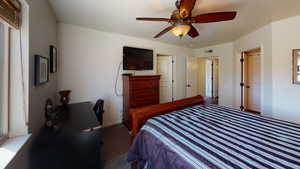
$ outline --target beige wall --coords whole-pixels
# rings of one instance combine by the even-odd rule
[[[156,53],[162,53],[175,56],[176,65],[175,90],[177,99],[185,97],[186,73],[186,62],[185,57],[192,55],[196,57],[205,57],[216,56],[220,57],[219,69],[220,75],[219,90],[220,104],[222,105],[239,108],[240,104],[240,74],[241,70],[239,61],[241,52],[257,48],[262,48],[262,112],[266,115],[298,122],[299,116],[299,111],[297,99],[299,86],[291,84],[291,50],[294,48],[300,48],[298,34],[300,19],[299,17],[294,17],[272,23],[257,30],[232,42],[193,50],[142,39],[115,34],[102,32],[75,26],[63,24],[59,24],[59,47],[64,51],[60,51],[60,66],[59,89],[73,89],[72,98],[74,102],[93,100],[103,96],[109,105],[107,106],[108,112],[113,112],[106,118],[106,124],[111,124],[120,121],[121,103],[121,99],[114,96],[113,91],[114,78],[116,74],[117,65],[121,58],[121,46],[125,45],[155,49]],[[45,101],[48,97],[55,98],[57,89],[57,82],[55,74],[50,75],[50,81],[48,84],[38,87],[33,86],[34,78],[34,53],[49,57],[49,45],[56,44],[56,19],[51,9],[46,1],[34,0],[28,0],[30,8],[30,86],[29,96],[30,100],[29,115],[31,131],[38,129],[44,122],[43,106]],[[207,54],[205,51],[209,49],[213,49],[213,53]],[[199,87],[198,91],[203,93],[203,88]],[[147,73],[154,74],[156,70]],[[104,60],[106,64],[102,64]],[[90,79],[94,79],[92,83]],[[103,86],[98,84],[106,84]]]
[[[240,72],[241,74],[240,62],[241,52],[250,50],[252,49],[261,48],[262,52],[261,56],[262,70],[261,74],[262,88],[261,102],[263,115],[270,116],[276,118],[293,122],[300,123],[300,112],[298,95],[300,95],[300,86],[292,84],[292,50],[300,48],[299,32],[300,28],[300,16],[296,16],[287,19],[281,20],[265,26],[255,31],[232,42],[232,46],[224,44],[194,50],[194,56],[206,57],[205,50],[212,49],[220,53],[226,54],[223,60],[227,58],[229,62],[224,63],[220,62],[220,78],[225,75],[226,78],[233,81],[232,85],[233,91],[230,92],[234,95],[226,94],[219,97],[224,97],[224,96],[233,102],[233,107],[239,108],[240,104]],[[221,72],[226,70],[229,76]],[[220,88],[220,93],[224,93],[224,89]],[[230,67],[231,65],[233,69],[223,69]],[[222,86],[222,79],[220,82],[220,86]],[[214,51],[213,55],[217,55]]]
[[[29,80],[29,131],[34,132],[38,130],[45,122],[44,113],[44,109],[45,101],[49,98],[55,99],[57,88],[57,81],[56,74],[50,74],[50,78],[49,83],[39,86],[34,86],[34,75],[35,71],[34,60],[34,55],[38,54],[49,58],[49,45],[56,45],[56,40],[57,36],[56,31],[56,19],[54,14],[50,6],[46,0],[27,0],[29,4],[29,40],[29,71],[30,75]]]
[[[220,104],[223,105],[233,107],[239,109],[241,100],[240,86],[241,78],[241,70],[240,59],[242,51],[246,51],[257,48],[262,48],[262,88],[262,112],[266,115],[272,115],[272,87],[268,87],[272,85],[272,64],[268,64],[272,62],[272,49],[271,26],[266,26],[235,41],[231,43],[224,44],[213,46],[208,47],[200,49],[194,50],[194,56],[201,57],[206,57],[207,55],[216,56],[220,57],[219,70],[220,74],[219,75],[220,79],[219,84],[219,90]],[[214,53],[207,54],[206,55],[205,51],[212,49]]]
[[[268,26],[263,27],[258,30],[243,37],[242,37],[234,42],[235,66],[234,65],[235,71],[235,80],[234,84],[235,92],[235,106],[237,109],[240,105],[241,99],[240,81],[241,83],[241,65],[240,60],[242,51],[247,51],[258,48],[261,48],[261,76],[261,105],[262,105],[261,109],[264,115],[268,116],[272,116],[272,98],[273,100],[272,91],[272,52],[272,32],[271,25],[266,25]]]
[[[299,105],[300,101],[299,97],[300,95],[300,85],[296,85],[292,84],[292,49],[300,49],[300,16],[287,19],[275,22],[272,25],[272,34],[273,48],[272,46],[273,58],[272,66],[273,74],[273,117],[288,120],[294,122],[300,123],[300,109]]]
[[[196,57],[219,57],[219,104],[222,105],[231,107],[235,107],[235,102],[234,97],[235,93],[234,86],[234,66],[235,68],[234,60],[233,47],[233,43],[227,43],[225,44],[217,45],[193,50],[193,56]],[[213,49],[213,53],[206,53],[206,51],[212,49]]]
[[[119,63],[122,61],[123,46],[130,46],[149,49],[153,49],[155,56],[162,53],[168,55],[173,56],[175,61],[174,79],[175,81],[175,98],[178,99],[185,98],[186,94],[186,56],[191,55],[191,50],[189,49],[148,40],[141,39],[113,33],[109,33],[77,26],[65,24],[59,24],[58,30],[59,52],[59,69],[60,67],[58,88],[59,90],[66,89],[72,90],[71,99],[72,102],[95,101],[100,98],[105,99],[105,104],[104,125],[110,125],[120,123],[122,114],[122,97],[116,96],[114,92],[114,87]],[[154,71],[137,71],[136,74],[156,74],[156,58],[155,60]],[[117,86],[119,93],[122,93],[122,80],[120,75],[119,77],[118,86]]]

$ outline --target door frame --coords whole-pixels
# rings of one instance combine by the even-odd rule
[[[245,62],[245,54],[252,51],[259,50],[260,52],[260,83],[261,87],[260,94],[260,112],[256,112],[260,114],[263,113],[263,106],[264,100],[263,102],[264,94],[264,86],[262,85],[264,82],[264,75],[263,70],[264,66],[263,57],[264,56],[263,49],[263,45],[259,45],[261,46],[255,48],[242,51],[241,54],[240,62],[241,66],[241,80],[240,84],[241,90],[241,105],[240,107],[241,111],[246,111],[245,104],[246,106],[246,96],[245,92],[246,88],[245,83]]]
[[[219,89],[220,75],[220,71],[219,67],[220,63],[220,58],[217,56],[210,56],[212,57],[207,57],[207,59],[212,61],[212,71],[211,69],[212,73],[211,71],[212,75],[212,97],[213,99],[217,99],[219,98]],[[215,74],[215,70],[214,72],[216,66],[215,61],[217,60],[218,62],[218,69],[217,74],[218,72],[217,81],[218,82],[214,81],[216,80]],[[216,91],[215,90],[215,86],[216,84],[214,83],[217,83],[216,89],[217,87],[218,91],[217,89],[218,92],[216,98],[215,95],[214,95]]]
[[[220,57],[218,56],[213,56],[211,57],[212,63],[212,79],[213,77],[212,82],[212,97],[215,99],[219,99],[219,93],[220,89],[219,91],[220,75]],[[216,61],[217,59],[218,64],[217,75],[217,79],[215,76],[215,71],[214,71],[216,66],[217,66],[214,61]],[[215,85],[216,85],[217,91],[217,95],[218,96],[214,97],[215,91],[216,93],[215,89]],[[214,80],[218,79],[217,80],[217,81]],[[215,84],[216,83],[218,84]]]
[[[211,63],[211,71],[210,69],[211,73],[211,79],[208,80],[212,80],[211,81],[211,86],[210,84],[211,90],[211,98],[214,98],[214,63],[213,58],[206,58],[206,65],[207,67],[207,62],[210,61]],[[207,76],[206,75],[205,77],[206,84],[207,83],[206,79],[207,81],[208,79]],[[206,89],[205,94],[207,91],[207,85],[205,85],[205,91]],[[206,68],[205,70],[205,74],[207,75],[207,70]],[[206,98],[206,95],[205,96]]]
[[[175,97],[174,92],[175,94],[175,87],[174,89],[175,85],[175,77],[174,79],[175,75],[175,70],[174,72],[175,68],[174,70],[175,63],[175,59],[174,59],[175,57],[171,55],[161,54],[157,54],[156,57],[156,64],[157,62],[156,69],[156,74],[158,74],[158,69],[159,63],[158,61],[159,57],[171,57],[172,61],[172,77],[171,88],[172,88],[171,92],[173,93],[171,93],[172,97],[171,100],[174,101],[175,101]]]
[[[208,57],[199,57],[199,59],[204,59],[212,61],[212,68],[211,66],[212,70],[211,69],[212,77],[212,83],[211,85],[212,89],[211,94],[213,99],[219,99],[219,95],[220,87],[219,85],[220,81],[220,68],[219,70],[220,64],[220,57],[218,56],[210,56]],[[217,60],[218,62],[218,67],[217,74],[218,74],[217,78],[217,82],[216,81],[215,72],[216,74],[215,69],[216,65],[214,61]],[[217,83],[217,86],[216,85],[217,91],[217,95],[215,98],[215,91],[216,93],[215,86],[216,84],[214,83]],[[205,93],[206,91],[206,86],[205,88]],[[206,81],[206,76],[205,79]]]
[[[212,84],[212,93],[211,93],[213,98],[215,99],[219,99],[220,91],[220,70],[221,58],[218,56],[207,56],[203,57],[191,57],[197,59],[211,60],[213,65],[212,66],[212,79],[213,77]],[[186,97],[188,97],[187,89],[189,84],[188,83],[188,76],[189,78],[188,72],[189,74],[188,67],[188,56],[186,59],[186,85]],[[218,76],[217,77],[217,85],[216,87],[217,89],[216,91],[214,87],[215,87],[216,80],[215,82],[215,73],[214,69],[216,65],[215,66],[214,60],[217,60],[218,62],[218,67],[217,72]],[[206,85],[204,85],[204,90],[203,97],[207,96],[206,95]],[[217,97],[214,97],[214,95],[217,90],[217,92]],[[203,79],[206,80],[206,77]],[[198,94],[200,94],[199,91]],[[198,81],[199,83],[199,78]],[[205,72],[206,74],[206,71]]]

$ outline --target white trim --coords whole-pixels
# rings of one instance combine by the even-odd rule
[[[5,84],[3,88],[4,105],[3,110],[5,116],[4,119],[5,124],[4,129],[4,134],[8,137],[14,137],[26,134],[28,133],[26,122],[28,118],[29,86],[29,5],[25,0],[21,0],[22,8],[22,24],[20,30],[16,30],[13,28],[6,22],[1,19],[0,18],[0,22],[3,22],[5,26],[6,37],[5,38],[7,42],[5,48],[5,65],[4,69],[5,73],[5,77],[4,78]],[[19,83],[19,76],[20,72],[18,71],[23,71],[24,85],[24,91],[21,93],[15,88],[17,83]],[[21,41],[23,48],[22,50],[23,66],[24,67],[20,68],[18,63],[20,58],[20,45],[19,34],[21,30],[22,36]],[[24,107],[22,110],[17,109],[19,105],[19,100],[24,100],[25,98]],[[14,95],[11,94],[14,93]]]
[[[10,54],[9,50],[10,46],[10,28],[6,27],[5,30],[5,39],[6,43],[5,47],[6,51],[5,50],[4,67],[4,84],[3,88],[4,90],[3,94],[4,100],[3,105],[4,103],[3,110],[3,111],[7,113],[5,113],[5,118],[6,122],[7,122],[5,126],[6,126],[5,131],[7,135],[9,132],[9,97],[10,73],[9,68],[10,70]]]
[[[25,135],[27,136],[23,136],[12,138],[6,141],[0,148],[0,169],[5,169],[5,168],[9,163],[15,156],[17,153],[22,147],[30,137],[32,135]]]
[[[264,66],[264,56],[265,58],[264,51],[264,45],[262,43],[256,47],[248,49],[243,50],[240,52],[244,55],[244,53],[247,52],[258,49],[260,49],[260,74],[261,78],[260,87],[261,87],[260,94],[260,110],[260,114],[261,112],[263,116],[265,111],[264,102],[265,88],[263,84],[264,84],[265,75]],[[245,100],[246,102],[245,87],[244,90],[243,101],[244,106],[246,105]],[[245,67],[244,65],[244,70],[242,70],[244,74],[244,83],[245,81],[245,76],[246,78],[245,71]],[[243,56],[244,60],[246,58]]]
[[[175,87],[176,81],[175,80],[176,74],[174,73],[176,73],[175,69],[176,71],[175,63],[176,65],[175,57],[171,55],[170,54],[172,61],[172,101],[175,101],[176,100],[175,91]]]
[[[4,20],[0,18],[0,22],[3,24],[7,27],[11,28],[11,25],[10,25]]]
[[[3,80],[2,96],[1,95],[2,99],[2,114],[3,118],[1,122],[3,125],[2,127],[4,136],[7,136],[9,132],[9,113],[8,115],[9,109],[9,78],[10,74],[9,69],[9,33],[10,29],[7,24],[6,24],[1,21],[0,21],[4,26],[4,48],[3,65],[3,69],[1,70],[3,74]]]
[[[21,0],[22,6],[22,24],[20,30],[13,29],[11,29],[11,46],[10,50],[11,54],[10,61],[10,66],[11,64],[10,71],[11,74],[10,79],[10,91],[9,96],[10,94],[9,121],[9,137],[15,137],[24,135],[28,133],[28,127],[26,121],[28,118],[28,103],[29,95],[28,97],[29,89],[29,7],[27,3],[23,0]],[[21,53],[20,46],[20,31],[22,36],[22,51],[23,67],[21,64],[20,51]],[[22,73],[24,76],[24,89],[22,89]]]
[[[24,82],[24,90],[25,106],[24,104],[26,125],[28,128],[29,122],[29,6],[26,0],[20,0],[20,2],[22,6],[22,24],[20,29],[22,37],[21,36],[22,49],[23,65],[22,70],[23,68]]]
[[[261,111],[262,115],[266,115],[264,114],[265,112],[264,100],[265,92],[265,85],[262,84],[265,84],[265,73],[264,69],[265,65],[264,61],[265,55],[264,50],[264,46],[261,42],[260,47],[260,55],[261,69],[260,67],[261,71],[260,73],[261,75],[261,95],[260,93],[261,99]]]

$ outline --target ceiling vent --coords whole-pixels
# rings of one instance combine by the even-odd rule
[[[210,50],[206,50],[205,53],[213,53],[213,50],[211,48]]]

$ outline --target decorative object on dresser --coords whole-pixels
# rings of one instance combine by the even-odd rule
[[[50,72],[52,73],[56,73],[57,71],[57,48],[55,46],[51,45],[50,48]]]
[[[70,93],[73,91],[69,90],[63,90],[65,91],[60,91],[59,93],[61,97],[60,100],[60,101],[62,104],[63,105],[67,105],[69,103],[70,99]]]
[[[144,76],[124,76],[123,74],[123,123],[130,131],[131,129],[131,122],[130,109],[131,109],[148,106],[151,105],[159,104],[159,85],[160,75]]]

